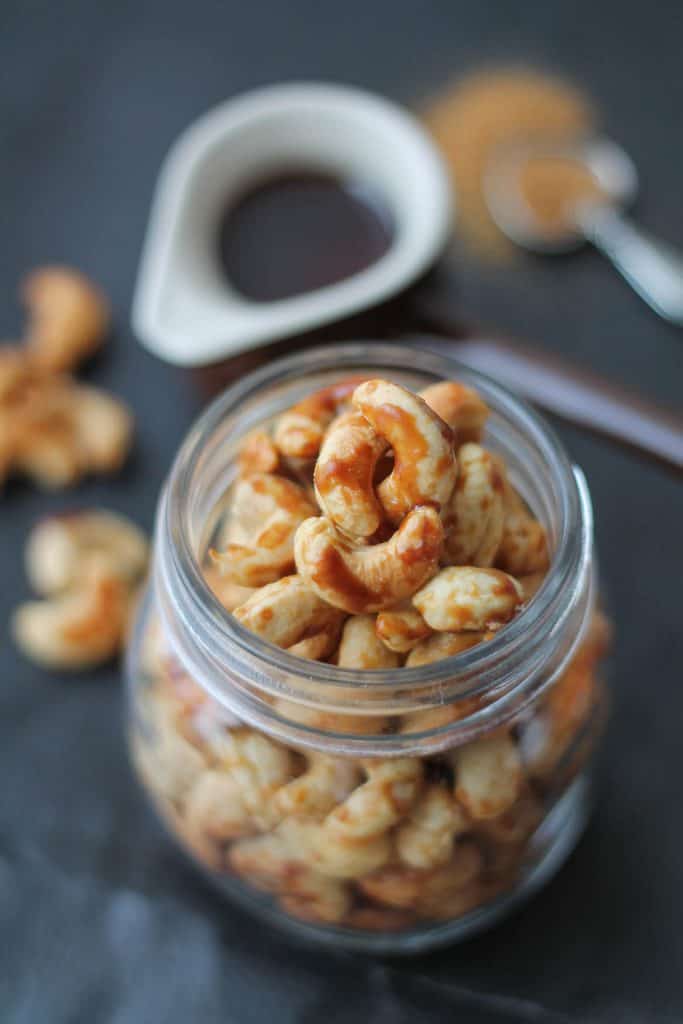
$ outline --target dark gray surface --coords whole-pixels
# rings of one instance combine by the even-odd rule
[[[119,323],[114,342],[87,375],[131,401],[139,420],[136,454],[122,477],[46,498],[21,485],[10,487],[0,503],[3,629],[0,698],[0,1020],[15,1024],[277,1022],[524,1021],[670,1022],[683,1019],[683,829],[681,811],[681,487],[664,473],[564,427],[560,433],[588,475],[597,511],[597,534],[618,623],[614,716],[607,743],[600,808],[583,842],[564,871],[533,904],[487,937],[411,962],[376,962],[300,949],[216,898],[181,861],[152,819],[127,769],[121,727],[122,695],[116,668],[73,679],[51,677],[18,659],[3,628],[11,609],[27,591],[20,558],[28,526],[45,511],[101,502],[150,527],[158,489],[175,449],[200,405],[186,378],[145,355],[131,336],[127,313],[155,174],[168,145],[189,120],[220,99],[257,84],[293,78],[326,78],[364,85],[410,103],[468,65],[501,57],[541,62],[583,80],[602,106],[609,131],[629,148],[643,174],[642,221],[683,244],[681,205],[683,76],[680,67],[683,9],[679,3],[492,3],[379,1],[341,4],[264,2],[38,3],[5,0],[0,9],[0,166],[2,329],[8,338],[20,325],[15,283],[27,267],[50,260],[73,262],[98,277],[112,297]],[[683,335],[657,321],[595,255],[584,253],[562,262],[530,260],[509,273],[462,265],[459,274],[463,315],[536,340],[655,398],[679,404],[683,366]]]

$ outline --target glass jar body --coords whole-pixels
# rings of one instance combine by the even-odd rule
[[[603,725],[606,702],[600,666],[607,644],[607,623],[594,606],[595,579],[589,523],[570,521],[586,512],[579,500],[559,514],[558,466],[541,467],[532,443],[522,460],[539,489],[523,488],[544,517],[562,564],[569,563],[566,537],[583,535],[585,545],[556,587],[545,583],[537,602],[549,615],[492,642],[485,662],[458,655],[438,680],[415,670],[403,690],[401,669],[372,689],[372,672],[359,681],[322,674],[318,683],[310,663],[291,664],[239,633],[221,643],[213,627],[230,629],[199,584],[175,559],[179,533],[173,503],[186,505],[185,529],[197,563],[207,542],[206,521],[219,496],[211,468],[231,461],[228,449],[212,443],[229,410],[240,412],[240,395],[216,408],[203,437],[196,437],[193,479],[172,479],[160,510],[153,582],[141,606],[128,653],[129,735],[135,768],[158,813],[180,845],[222,890],[271,919],[317,941],[377,952],[413,952],[468,936],[486,927],[540,887],[561,865],[582,831],[590,803],[590,758]],[[347,362],[385,376],[397,354],[380,357],[365,349]],[[313,369],[300,365],[296,387],[305,387],[307,374],[338,372],[339,348],[325,362],[323,353]],[[524,436],[519,422],[507,422],[500,412],[500,435]],[[434,359],[433,375],[459,377],[459,368]],[[274,373],[270,379],[284,408],[283,378]],[[539,472],[558,477],[544,491]],[[257,386],[249,407],[258,414],[260,393]],[[520,463],[519,480],[524,488],[525,468]]]

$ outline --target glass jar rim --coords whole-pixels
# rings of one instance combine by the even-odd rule
[[[235,710],[235,700],[249,713],[247,694],[259,693],[353,714],[368,713],[368,704],[360,699],[372,686],[372,713],[429,708],[496,690],[501,695],[468,717],[470,724],[493,719],[513,703],[527,702],[538,690],[532,655],[570,622],[577,603],[589,587],[592,550],[592,513],[587,488],[580,471],[573,467],[552,428],[528,406],[497,383],[457,362],[457,358],[406,345],[356,342],[305,350],[271,363],[232,385],[205,410],[188,434],[177,455],[159,508],[155,586],[164,619],[182,620],[187,636],[177,638],[181,661],[194,662],[192,647],[200,648],[211,673],[200,680],[216,699]],[[191,541],[191,495],[202,452],[222,421],[246,401],[271,386],[315,373],[377,366],[434,377],[434,381],[454,378],[477,389],[490,407],[524,434],[552,478],[556,494],[559,528],[550,569],[540,588],[528,605],[491,640],[429,665],[379,670],[357,670],[299,658],[255,635],[227,612],[206,582]],[[265,705],[258,717],[278,717]],[[239,697],[241,672],[247,682]],[[348,698],[349,692],[359,694],[356,704]],[[569,644],[572,652],[578,642],[578,634]],[[501,686],[502,672],[508,679],[508,686]]]

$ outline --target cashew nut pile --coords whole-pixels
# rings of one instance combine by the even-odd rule
[[[26,551],[26,569],[29,582],[42,599],[22,604],[13,615],[12,629],[17,645],[28,658],[50,669],[85,669],[106,661],[120,651],[124,641],[136,590],[145,573],[148,559],[148,543],[143,533],[128,520],[105,511],[83,511],[74,514],[50,517],[40,521],[30,534]]]
[[[88,473],[110,473],[119,469],[127,455],[132,436],[132,417],[124,403],[95,388],[78,383],[70,373],[101,345],[109,324],[109,306],[103,294],[89,281],[75,270],[52,266],[28,274],[21,291],[29,315],[23,345],[0,345],[0,483],[12,474],[27,477],[46,489],[69,486]]]
[[[315,394],[248,437],[239,460],[239,474],[204,572],[214,594],[245,628],[292,654],[365,671],[427,665],[487,641],[532,599],[549,565],[545,532],[510,483],[501,460],[481,444],[487,406],[475,392],[454,381],[435,385],[419,396],[387,380],[353,380]],[[194,683],[167,649],[153,619],[147,629],[146,685],[139,698],[146,729],[133,731],[132,744],[138,770],[165,819],[189,850],[211,871],[238,876],[257,889],[270,893],[287,913],[304,920],[367,930],[402,930],[425,920],[447,920],[469,912],[510,887],[532,857],[531,839],[557,793],[581,769],[597,733],[595,710],[601,705],[598,664],[608,642],[607,623],[598,613],[579,653],[552,690],[513,723],[435,756],[356,759],[285,746],[236,720]],[[278,698],[274,710],[307,727],[358,735],[421,732],[440,727],[481,706],[475,698],[391,717],[373,711],[372,681],[363,687],[363,707],[342,713]]]

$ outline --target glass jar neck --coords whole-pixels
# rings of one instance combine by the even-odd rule
[[[243,720],[288,743],[357,756],[374,756],[436,752],[512,720],[563,672],[583,634],[592,610],[592,514],[587,487],[581,471],[572,468],[551,430],[532,411],[489,380],[459,365],[455,360],[404,347],[360,343],[305,352],[273,364],[229,389],[202,416],[180,450],[160,504],[157,522],[153,586],[168,643],[186,670],[213,698]],[[416,390],[441,379],[457,379],[478,390],[492,411],[485,443],[504,456],[513,482],[547,528],[554,560],[542,586],[528,606],[494,638],[455,656],[426,666],[374,671],[353,670],[297,658],[255,636],[226,611],[205,582],[200,565],[217,503],[234,477],[239,442],[250,429],[343,374],[360,373],[390,377]],[[452,720],[420,732],[382,732],[380,720],[452,705]],[[341,731],[304,724],[301,716],[282,709],[316,709],[336,722],[339,716],[377,716],[378,732]]]

